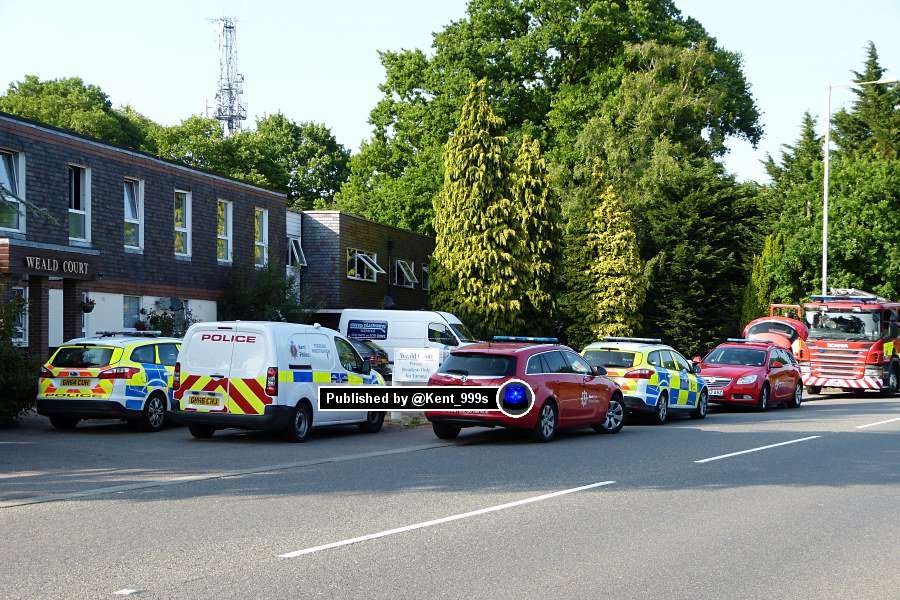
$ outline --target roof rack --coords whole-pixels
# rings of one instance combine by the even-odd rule
[[[552,337],[537,337],[515,336],[495,336],[491,340],[495,342],[514,342],[537,343],[559,343],[558,338]]]
[[[657,338],[650,338],[628,337],[607,336],[601,339],[604,341],[619,342],[632,342],[636,343],[659,344],[663,343],[661,339]]]
[[[770,340],[759,339],[737,338],[728,338],[725,342],[732,343],[741,343],[758,344],[762,344],[771,345],[775,343]]]
[[[156,330],[146,331],[140,331],[136,330],[132,331],[125,330],[121,331],[101,331],[96,333],[97,336],[102,338],[119,336],[126,337],[145,337],[152,338],[161,336],[161,331]]]

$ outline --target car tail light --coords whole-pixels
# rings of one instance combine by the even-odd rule
[[[174,390],[178,390],[180,386],[180,377],[181,371],[180,362],[176,362],[174,366],[173,377],[173,381],[172,385]]]
[[[140,369],[135,367],[116,367],[103,370],[98,374],[98,378],[103,379],[129,379],[139,372]]]
[[[654,371],[650,369],[637,369],[628,371],[623,376],[627,378],[638,379],[649,379],[653,375]]]
[[[42,378],[53,378],[54,376],[52,372],[46,366],[42,366],[41,368],[39,377]]]
[[[273,398],[278,395],[278,371],[276,367],[269,367],[267,371],[266,384],[265,393]]]

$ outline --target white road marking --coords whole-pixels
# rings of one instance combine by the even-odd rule
[[[467,512],[431,520],[401,527],[361,536],[299,550],[279,555],[279,558],[293,558],[326,550],[381,538],[392,535],[402,533],[503,510],[512,508],[590,489],[612,485],[616,481],[604,481],[541,495]]]
[[[726,454],[694,461],[695,463],[699,464],[711,462],[736,456],[760,451],[782,446],[803,442],[822,437],[823,436],[816,435],[788,441],[764,446],[736,452]]]
[[[114,595],[128,596],[138,594],[143,590],[132,588],[124,588],[114,592]]]
[[[900,417],[895,417],[897,418],[893,418],[881,421],[858,426],[855,428],[859,429],[863,429],[893,422],[900,421]]]
[[[452,443],[435,443],[354,454],[322,458],[281,464],[265,465],[232,471],[207,474],[189,475],[151,481],[102,487],[71,492],[5,500],[0,500],[0,509],[10,508],[40,503],[63,501],[95,496],[190,483],[223,479],[241,476],[266,473],[331,463],[337,463],[440,448],[455,445]]]

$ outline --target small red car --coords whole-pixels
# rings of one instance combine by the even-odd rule
[[[784,404],[795,409],[802,404],[803,386],[799,367],[791,351],[780,347],[770,341],[756,340],[731,339],[717,347],[703,358],[695,358],[695,362],[699,364],[701,377],[706,381],[710,403],[752,406],[763,411],[773,405]]]
[[[530,338],[502,337],[493,342],[469,345],[452,351],[429,381],[429,385],[500,386],[513,378],[526,382],[534,392],[534,405],[521,416],[513,417],[497,411],[433,411],[424,413],[438,438],[455,439],[464,427],[503,427],[528,430],[535,441],[550,442],[561,428],[590,427],[601,433],[617,433],[624,424],[625,411],[622,394],[618,385],[606,377],[602,367],[594,368],[572,349],[558,344],[554,338]]]

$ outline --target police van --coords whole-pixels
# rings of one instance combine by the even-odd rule
[[[290,441],[304,442],[313,427],[355,424],[363,431],[373,433],[382,429],[384,412],[351,411],[323,412],[318,411],[317,392],[321,384],[383,385],[384,381],[338,332],[321,326],[270,322],[237,322],[199,322],[188,329],[176,364],[173,385],[176,405],[172,415],[175,420],[188,425],[191,434],[197,438],[209,438],[218,430],[230,428],[283,431]]]
[[[145,431],[157,431],[163,428],[170,400],[171,382],[181,339],[159,337],[159,331],[100,332],[96,337],[73,339],[60,346],[41,368],[37,401],[37,413],[48,417],[55,428],[62,430],[72,430],[82,419],[125,419],[131,424]]]

